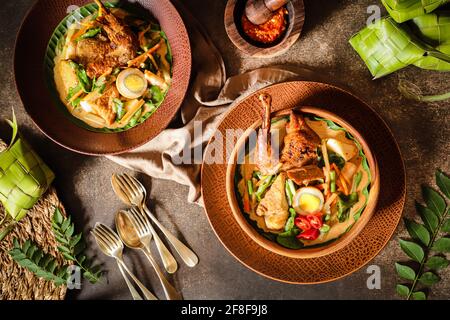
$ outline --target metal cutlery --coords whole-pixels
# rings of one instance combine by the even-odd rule
[[[126,203],[136,206],[147,214],[147,215],[152,221],[162,232],[186,264],[190,267],[194,267],[198,262],[198,258],[195,253],[179,240],[168,230],[161,224],[148,208],[146,204],[146,190],[139,180],[125,173],[123,174],[119,174],[113,175],[112,181],[113,187],[119,197]],[[153,231],[152,233],[158,248],[156,233]]]
[[[152,237],[150,222],[146,216],[135,208],[132,208],[128,211],[119,211],[116,215],[115,220],[116,224],[116,228],[122,240],[128,248],[137,249],[143,251],[154,269],[162,285],[165,295],[168,300],[181,300],[182,298],[175,288],[171,285],[165,277],[160,268],[152,256],[150,248],[150,244]]]
[[[150,225],[150,231],[153,237],[156,246],[164,266],[164,267],[168,273],[175,273],[178,268],[178,265],[176,261],[171,252],[170,252],[154,229],[152,225]],[[128,205],[134,205],[130,200],[131,195],[128,194],[128,190],[124,186],[122,182],[122,178],[118,175],[114,174],[112,177],[111,181],[113,189],[116,194],[122,201]]]
[[[124,279],[131,294],[134,300],[144,300],[135,288],[131,283],[126,274],[120,263],[117,263],[119,269]]]
[[[97,223],[94,228],[91,232],[93,234],[98,245],[104,254],[111,257],[115,259],[123,275],[123,270],[125,270],[128,274],[138,286],[141,290],[145,297],[149,300],[158,300],[137,278],[129,269],[124,262],[122,253],[123,251],[123,244],[119,237],[113,230],[106,226],[100,223]],[[135,293],[130,289],[133,296],[133,298],[137,297]],[[127,278],[125,277],[127,284],[128,286]]]

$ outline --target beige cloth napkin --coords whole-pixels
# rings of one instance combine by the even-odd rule
[[[157,137],[143,146],[129,153],[107,157],[113,161],[127,168],[141,172],[160,179],[169,179],[189,187],[188,201],[202,205],[200,189],[200,175],[201,163],[185,164],[177,164],[178,160],[188,148],[194,156],[194,149],[201,147],[203,151],[209,140],[213,135],[224,111],[232,107],[242,99],[257,90],[272,84],[291,80],[306,79],[312,79],[314,75],[311,70],[302,68],[270,67],[262,68],[226,79],[225,67],[220,53],[202,27],[192,15],[178,3],[175,3],[181,14],[189,31],[193,60],[193,66],[191,84],[180,110],[180,115],[178,123],[160,133]],[[202,137],[194,137],[194,123],[199,121],[202,123]]]

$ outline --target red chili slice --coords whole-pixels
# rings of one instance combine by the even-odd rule
[[[304,231],[310,230],[312,226],[307,218],[302,216],[299,216],[295,218],[295,225],[300,229]]]
[[[306,217],[312,228],[316,229],[320,229],[321,228],[323,224],[321,215],[308,215]]]
[[[316,229],[313,228],[303,232],[297,236],[298,239],[313,240],[317,239],[320,234],[320,231],[317,229]]]

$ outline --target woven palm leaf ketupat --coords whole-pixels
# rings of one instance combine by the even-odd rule
[[[375,79],[385,76],[412,64],[425,69],[429,69],[441,71],[450,71],[450,55],[446,54],[435,49],[414,35],[411,29],[405,24],[398,25],[391,17],[385,17],[368,26],[353,36],[349,42],[366,64]]]
[[[0,241],[8,234],[18,221],[20,221],[46,191],[55,177],[50,169],[32,149],[25,140],[18,136],[18,128],[15,116],[13,116],[13,121],[8,121],[13,130],[12,138],[8,148],[0,153],[0,200],[4,207],[7,213],[5,217],[0,223]]]
[[[355,35],[350,39],[350,43],[364,61],[375,79],[394,72],[414,63],[424,56],[426,51],[424,47],[414,41],[409,33],[402,28],[391,18],[383,18],[368,26]]]
[[[398,23],[402,23],[404,22],[425,14],[430,13],[438,8],[443,5],[450,2],[449,0],[382,0],[383,4],[386,8],[391,17]]]
[[[411,28],[419,38],[429,45],[436,48],[439,51],[450,56],[450,11],[444,11],[440,12],[425,15],[415,18],[409,22]],[[425,69],[443,71],[450,71],[450,63],[441,60],[431,56],[427,56],[413,64],[419,67]]]

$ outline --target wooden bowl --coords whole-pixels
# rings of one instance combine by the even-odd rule
[[[289,17],[287,29],[283,37],[271,45],[264,45],[251,41],[244,33],[241,26],[241,18],[244,13],[246,0],[228,0],[225,10],[224,21],[226,31],[230,39],[236,47],[251,57],[262,58],[268,58],[280,55],[286,52],[298,39],[302,30],[305,18],[304,4],[302,0],[293,0],[288,3],[286,7],[289,13]]]
[[[17,37],[14,58],[14,70],[17,89],[26,110],[34,122],[47,137],[64,147],[73,151],[90,155],[102,155],[117,154],[129,151],[138,147],[151,140],[167,127],[177,112],[183,100],[189,84],[191,69],[191,51],[187,31],[181,17],[169,0],[142,0],[132,1],[134,5],[138,5],[152,14],[159,22],[162,28],[166,32],[173,54],[173,74],[172,85],[163,103],[153,115],[142,124],[125,132],[115,133],[101,133],[90,131],[77,125],[65,114],[58,107],[55,100],[46,83],[44,73],[44,61],[48,42],[55,29],[66,16],[69,9],[75,6],[83,6],[93,1],[81,0],[38,0],[28,13],[23,22]]]
[[[228,200],[233,213],[234,217],[240,226],[248,236],[261,246],[268,250],[281,255],[292,258],[315,258],[331,254],[341,249],[355,239],[371,218],[376,207],[380,189],[379,174],[378,166],[376,160],[363,136],[350,124],[347,121],[328,111],[314,107],[305,106],[306,107],[295,108],[303,113],[312,114],[316,116],[330,120],[344,128],[360,143],[368,161],[371,177],[371,183],[367,205],[360,217],[354,224],[349,231],[337,239],[327,244],[321,246],[310,248],[304,248],[296,250],[286,248],[274,242],[269,240],[260,234],[255,227],[250,224],[246,216],[241,210],[236,197],[235,176],[238,156],[244,152],[245,145],[250,134],[256,130],[261,126],[261,121],[255,122],[238,140],[230,156],[227,168],[226,177],[226,187]],[[284,110],[273,115],[279,116],[288,114],[290,110]]]

